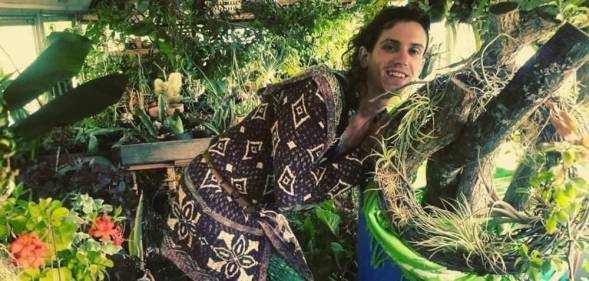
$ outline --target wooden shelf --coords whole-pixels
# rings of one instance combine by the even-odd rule
[[[256,17],[255,16],[253,13],[247,12],[243,12],[245,13],[239,13],[233,14],[230,16],[230,20],[233,21],[245,21],[252,20]]]
[[[195,139],[137,144],[123,145],[118,148],[118,158],[121,164],[131,170],[141,170],[148,169],[167,168],[171,166],[184,166],[197,155],[206,150],[212,138],[201,138]]]
[[[77,17],[80,22],[87,23],[93,23],[98,21],[98,16],[96,13],[92,12],[88,12],[88,13],[81,14],[77,16]]]
[[[159,51],[156,49],[152,50],[148,48],[142,48],[140,49],[132,49],[128,50],[116,51],[110,52],[110,55],[115,56],[138,55],[143,56],[148,54],[151,52],[157,53]]]

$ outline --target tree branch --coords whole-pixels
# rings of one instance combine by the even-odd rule
[[[522,68],[518,70],[514,77],[498,96],[487,105],[486,110],[475,122],[469,123],[459,139],[434,155],[432,164],[437,166],[432,168],[447,186],[436,186],[428,181],[428,193],[430,188],[442,188],[447,194],[456,189],[455,199],[463,193],[471,204],[473,211],[487,208],[492,200],[481,200],[474,202],[475,197],[488,196],[484,191],[488,189],[481,183],[490,182],[490,179],[478,179],[479,171],[484,171],[489,163],[488,159],[508,135],[546,100],[553,92],[559,88],[565,77],[589,59],[589,38],[586,34],[569,24],[565,24],[557,32]],[[440,206],[436,199],[428,195],[428,203]]]

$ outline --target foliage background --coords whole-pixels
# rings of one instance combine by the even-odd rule
[[[71,126],[54,130],[49,137],[38,140],[33,152],[28,147],[20,152],[34,155],[38,151],[53,153],[57,151],[101,153],[122,144],[158,141],[176,138],[180,132],[187,132],[196,137],[217,135],[237,122],[257,105],[256,89],[292,76],[311,65],[322,64],[341,70],[345,69],[345,56],[346,44],[358,26],[392,1],[359,0],[352,2],[312,0],[300,1],[288,6],[281,6],[272,1],[247,1],[242,4],[243,12],[255,11],[255,18],[250,21],[235,21],[230,13],[216,13],[212,7],[219,1],[136,1],[98,0],[95,7],[98,19],[85,30],[77,29],[71,30],[91,38],[94,46],[79,78],[83,82],[117,71],[128,74],[132,80],[121,102],[98,115]],[[321,280],[355,280],[355,223],[358,205],[356,194],[323,203],[314,210],[289,217],[299,239],[307,242],[303,247],[316,277]],[[45,192],[56,186],[65,192],[84,188],[100,192],[102,197],[113,197],[111,204],[123,203],[130,189],[118,183],[124,181],[115,168],[80,163],[76,165],[63,166],[58,173],[43,171],[39,166],[29,165],[22,178],[39,187],[41,179],[50,179]],[[449,27],[461,21],[475,25],[479,47],[486,39],[487,21],[489,1],[437,1],[414,1],[437,17],[447,19]],[[185,111],[174,115],[154,118],[145,114],[151,105],[160,101],[153,84],[156,78],[166,79],[174,71],[183,75],[182,95]],[[541,7],[561,20],[566,19],[587,30],[587,1],[571,0],[557,1],[535,0],[521,0],[517,3],[526,11]],[[151,192],[146,197],[152,205],[158,205],[165,180],[161,175],[139,175],[138,185]],[[132,217],[131,209],[138,204],[135,197],[126,203],[129,208],[124,210],[125,216]],[[84,175],[96,173],[96,184],[86,183]],[[499,171],[497,177],[508,182],[510,171]],[[170,118],[182,121],[182,131],[177,131],[177,123],[166,122]],[[139,47],[136,41],[141,41],[141,47],[146,53],[132,52]],[[117,45],[126,47],[125,51],[117,50]],[[109,186],[121,187],[119,192]]]

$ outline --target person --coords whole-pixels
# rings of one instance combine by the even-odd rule
[[[380,121],[390,96],[383,93],[397,90],[414,79],[420,74],[428,44],[429,17],[414,7],[386,7],[351,40],[348,51],[349,56],[348,69],[343,74],[323,67],[315,67],[298,76],[258,90],[262,101],[258,107],[239,123],[213,139],[207,151],[193,160],[184,173],[181,185],[172,201],[171,214],[168,220],[169,230],[163,241],[162,252],[193,280],[286,280],[276,272],[292,272],[292,280],[313,279],[300,247],[285,218],[280,212],[310,208],[327,199],[364,184],[372,165],[366,158],[370,152],[369,138],[382,126]]]

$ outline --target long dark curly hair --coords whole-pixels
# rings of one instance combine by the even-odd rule
[[[365,72],[360,63],[359,55],[361,47],[365,47],[368,52],[372,51],[382,31],[392,27],[399,22],[417,22],[422,26],[426,34],[427,39],[424,54],[427,50],[429,43],[429,39],[430,19],[429,15],[415,7],[408,6],[404,7],[386,7],[380,11],[378,15],[370,22],[362,28],[359,31],[348,44],[348,48],[344,54],[345,58],[347,55],[347,70],[345,75],[347,79],[352,91],[357,92],[360,84],[365,78]]]

